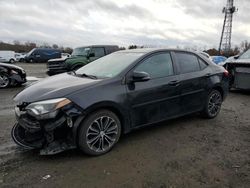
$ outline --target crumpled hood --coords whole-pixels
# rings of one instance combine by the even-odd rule
[[[87,78],[78,77],[67,73],[63,73],[65,74],[61,74],[54,76],[46,78],[30,86],[15,96],[14,101],[19,103],[22,102],[27,102],[27,103],[44,100],[56,98],[66,97],[68,94],[72,94],[73,92],[89,87],[101,81],[99,80],[95,80]]]

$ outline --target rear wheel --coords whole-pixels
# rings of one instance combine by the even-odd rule
[[[0,73],[0,88],[5,88],[9,86],[10,84],[10,79],[8,74],[6,73]]]
[[[93,113],[83,122],[80,128],[78,136],[78,144],[80,149],[85,153],[91,155],[100,155],[106,153],[111,150],[113,146],[117,143],[120,137],[121,131],[121,124],[119,118],[112,112],[108,110],[101,110]]]
[[[34,61],[34,59],[32,58],[28,61],[31,63],[35,62]]]
[[[16,61],[14,59],[10,59],[9,61],[10,63],[14,63]]]
[[[221,93],[217,90],[213,90],[209,93],[206,103],[206,105],[202,113],[203,113],[203,115],[207,118],[215,118],[219,113],[221,108],[222,102],[222,97]]]

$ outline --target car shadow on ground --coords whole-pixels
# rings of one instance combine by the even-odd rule
[[[250,95],[250,90],[245,90],[235,89],[231,89],[230,92],[233,93],[246,95]]]
[[[131,144],[131,142],[135,143],[148,138],[148,137],[152,137],[152,134],[156,135],[161,133],[165,131],[165,132],[176,133],[181,130],[186,129],[190,126],[192,126],[192,121],[195,122],[204,121],[204,119],[200,117],[200,116],[196,114],[191,114],[193,115],[190,115],[175,119],[161,122],[161,123],[152,124],[152,125],[141,128],[140,128],[129,133],[121,136],[121,137],[119,141],[114,148],[114,149],[106,154],[105,155],[109,155],[116,150],[121,150],[127,146]],[[56,160],[65,161],[74,159],[77,160],[81,160],[93,158],[98,158],[103,156],[104,155],[99,156],[90,156],[83,153],[77,149],[71,149],[73,150],[64,151],[64,152],[53,155],[39,155],[39,151],[37,150],[19,150],[18,155],[20,156],[19,159],[20,160],[24,162],[27,161],[52,161]],[[184,123],[189,121],[189,124]]]

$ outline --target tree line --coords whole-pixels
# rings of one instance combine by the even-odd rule
[[[60,46],[56,44],[51,45],[47,43],[40,44],[40,45],[33,42],[29,42],[29,41],[22,43],[19,41],[14,39],[13,44],[7,43],[0,41],[0,50],[9,50],[14,51],[20,53],[24,52],[28,52],[34,48],[51,48],[60,50],[62,52],[71,54],[73,50],[71,47],[66,47]],[[211,56],[223,55],[228,56],[233,56],[250,49],[250,41],[249,43],[246,39],[245,41],[242,41],[239,45],[233,46],[235,47],[231,49],[229,53],[227,53],[227,54],[223,52],[221,53],[216,49],[215,48],[209,49],[204,49],[202,50],[197,48],[197,46],[191,47],[184,47],[184,49],[189,50],[193,50],[197,51],[197,50],[206,52],[207,53]],[[143,48],[154,47],[152,46],[147,46],[133,45],[129,45],[127,49],[132,49]],[[121,50],[125,50],[127,48],[123,47],[118,48]],[[177,48],[180,48],[178,45]]]
[[[197,46],[189,47],[185,47],[182,49],[188,50],[199,51],[203,51],[207,53],[211,56],[221,56],[219,55],[230,57],[230,56],[234,56],[240,53],[242,53],[250,49],[250,41],[249,43],[246,39],[245,41],[243,41],[238,45],[234,46],[229,52],[224,52],[220,53],[218,49],[213,48],[209,49],[202,49],[197,47]],[[128,46],[128,49],[134,49],[143,48],[147,48],[147,46],[143,46],[132,45]],[[175,48],[180,49],[180,47],[178,46]]]

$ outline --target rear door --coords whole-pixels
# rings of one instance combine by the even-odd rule
[[[175,73],[175,69],[173,63],[170,52],[162,52],[153,55],[147,58],[137,65],[128,75],[131,75],[134,71],[141,72],[145,72],[149,74],[151,78],[150,80],[143,82],[127,83],[127,93],[129,101],[130,111],[129,109],[130,116],[132,120],[132,126],[136,127],[161,121],[177,115],[180,113],[178,83],[178,77]]]
[[[206,65],[200,64],[199,59],[202,61],[198,56],[192,53],[186,52],[175,52],[175,58],[179,73],[180,73],[180,92],[181,96],[180,100],[181,108],[181,114],[185,114],[201,110],[203,108],[206,92],[207,79],[206,76],[206,71],[202,71],[201,69],[205,69]],[[204,60],[203,63],[205,63]]]

